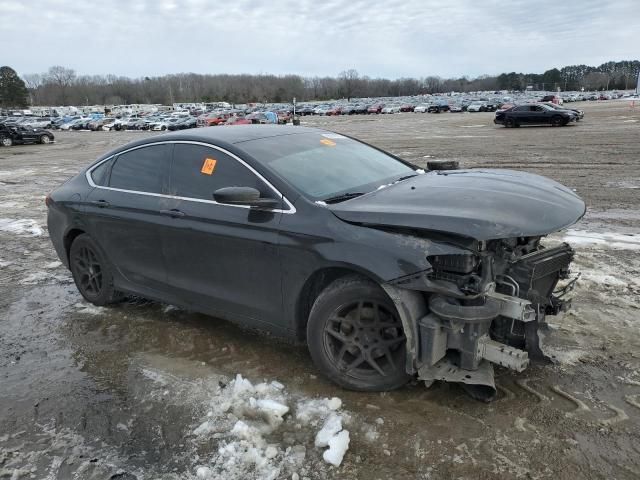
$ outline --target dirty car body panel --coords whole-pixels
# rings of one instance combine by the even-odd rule
[[[343,275],[358,274],[379,284],[396,306],[406,337],[406,372],[426,381],[443,380],[479,385],[486,399],[494,392],[491,364],[497,364],[519,371],[526,367],[530,357],[541,356],[536,332],[546,316],[569,307],[557,291],[557,281],[568,276],[573,250],[567,245],[545,249],[540,238],[576,222],[586,210],[576,193],[549,179],[527,173],[498,170],[458,170],[425,172],[387,153],[356,140],[319,129],[250,125],[231,129],[209,128],[160,135],[126,145],[101,157],[88,168],[50,194],[48,223],[52,241],[63,263],[69,266],[69,249],[76,235],[88,233],[112,261],[116,289],[199,311],[303,341],[308,316],[319,289]],[[214,200],[214,190],[229,187],[252,187],[269,206],[233,205]],[[340,169],[359,155],[372,160],[368,171]],[[150,175],[143,164],[152,148],[161,153]],[[350,178],[359,180],[357,193],[345,188]],[[153,185],[135,180],[156,175]],[[140,163],[142,170],[128,169]]]

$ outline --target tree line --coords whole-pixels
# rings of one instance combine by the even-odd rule
[[[626,89],[633,88],[640,68],[640,60],[608,62],[598,66],[576,65],[552,69],[540,74],[511,72],[493,76],[486,75],[475,78],[462,77],[445,79],[437,76],[392,79],[364,77],[352,69],[341,72],[338,76],[308,77],[297,75],[206,74],[184,73],[152,77],[132,78],[113,75],[78,75],[74,70],[61,66],[52,66],[45,73],[25,74],[21,79],[11,67],[0,67],[0,107],[25,107],[29,105],[65,105],[160,104],[225,101],[233,104],[255,102],[289,102],[295,97],[298,101],[325,100],[342,98],[403,96],[444,93],[453,91],[464,92],[499,90],[520,91],[530,87],[539,90],[579,90]]]

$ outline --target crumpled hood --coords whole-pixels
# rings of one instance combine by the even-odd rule
[[[405,227],[452,233],[480,240],[544,235],[560,230],[577,222],[585,214],[585,204],[572,190],[543,176],[518,171],[491,169],[470,169],[468,170],[434,171],[414,177],[350,200],[327,206],[335,215],[344,221],[368,225]]]

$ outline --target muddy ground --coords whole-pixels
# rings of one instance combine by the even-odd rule
[[[551,328],[545,335],[546,351],[555,358],[555,365],[531,368],[519,376],[498,370],[499,400],[487,405],[471,400],[455,385],[437,384],[428,389],[418,383],[388,394],[364,394],[344,391],[318,376],[305,349],[245,331],[223,321],[160,304],[134,300],[112,308],[97,308],[85,303],[75,289],[69,272],[60,265],[47,236],[44,195],[100,154],[149,132],[59,132],[55,144],[0,148],[0,478],[77,479],[291,478],[364,479],[638,479],[640,470],[640,108],[633,110],[624,102],[572,104],[586,110],[585,120],[565,128],[538,127],[506,129],[492,125],[493,113],[411,114],[302,119],[305,123],[356,136],[422,165],[430,158],[460,160],[465,167],[504,167],[547,175],[575,189],[588,202],[589,214],[568,232],[551,236],[550,243],[570,238],[578,251],[574,270],[582,273],[571,313],[551,319]],[[330,413],[338,413],[350,435],[350,447],[339,468],[323,461],[323,449],[313,445],[316,433]],[[275,398],[290,411],[272,424],[256,417],[251,398]],[[232,429],[240,419],[260,430],[245,436]],[[245,388],[237,374],[254,383]]]

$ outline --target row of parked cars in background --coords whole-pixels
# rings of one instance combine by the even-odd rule
[[[316,106],[302,105],[296,109],[296,114],[301,116],[310,115],[336,116],[341,115],[395,114],[400,113],[430,113],[453,112],[489,112],[496,111],[506,101],[502,99],[487,99],[454,101],[443,98],[436,98],[426,102],[386,102],[364,103],[330,104],[324,104]]]
[[[154,112],[143,112],[129,116],[112,117],[101,114],[63,116],[65,117],[7,117],[3,121],[26,128],[37,128],[65,130],[116,131],[134,130],[171,131],[200,127],[223,125],[262,124],[283,124],[291,121],[293,107],[274,110],[258,110],[247,112],[243,110],[234,109],[218,110],[196,114],[190,111],[166,112],[162,113]]]
[[[585,115],[582,110],[565,108],[564,103],[585,100],[608,100],[632,98],[632,94],[616,92],[546,94],[542,92],[487,92],[480,94],[426,95],[407,97],[359,99],[297,104],[256,104],[233,107],[228,104],[208,110],[174,110],[166,106],[164,111],[140,111],[134,114],[113,116],[97,113],[86,115],[72,115],[53,117],[27,116],[0,116],[0,145],[37,142],[46,143],[53,141],[53,134],[47,130],[69,130],[114,131],[135,130],[169,131],[225,125],[298,123],[298,117],[313,115],[329,116],[416,113],[429,113],[496,112],[494,122],[509,127],[516,127],[527,124],[546,123],[557,126],[579,121]]]

